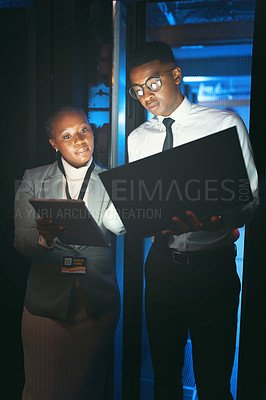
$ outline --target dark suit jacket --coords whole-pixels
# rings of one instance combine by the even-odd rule
[[[15,248],[23,255],[32,257],[32,265],[29,274],[25,298],[25,304],[28,310],[33,314],[62,320],[66,320],[70,296],[75,274],[61,273],[63,256],[86,257],[86,263],[87,269],[86,274],[79,274],[82,287],[85,295],[87,312],[90,315],[107,311],[117,307],[119,300],[119,292],[111,252],[109,248],[86,246],[76,246],[63,244],[57,237],[53,249],[45,249],[38,244],[39,233],[36,228],[36,214],[28,199],[33,198],[62,198],[63,176],[55,161],[55,163],[26,171],[21,184],[17,192],[15,202]],[[89,198],[87,206],[94,218],[105,235],[109,235],[102,222],[103,216],[106,209],[110,205],[110,200],[97,174],[103,170],[96,164],[89,182]]]

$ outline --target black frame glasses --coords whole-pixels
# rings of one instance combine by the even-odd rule
[[[144,85],[150,92],[159,92],[162,86],[161,78],[166,74],[171,71],[175,69],[177,67],[173,67],[167,71],[160,76],[153,76],[149,77],[143,85],[139,85],[137,84],[132,86],[128,91],[128,92],[133,99],[138,100],[142,98],[144,94],[144,88],[143,90]]]

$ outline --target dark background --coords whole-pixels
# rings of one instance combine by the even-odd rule
[[[89,52],[90,2],[69,0],[38,0],[33,7],[8,8],[0,10],[1,76],[1,154],[2,168],[1,213],[2,217],[0,290],[1,306],[1,358],[2,362],[1,375],[1,391],[8,394],[7,399],[20,399],[24,380],[22,348],[20,334],[21,315],[23,307],[23,301],[30,261],[19,255],[13,248],[14,229],[13,224],[13,204],[17,183],[22,177],[25,169],[49,163],[54,160],[54,155],[46,137],[44,129],[45,120],[56,105],[74,103],[87,109],[87,97]]]

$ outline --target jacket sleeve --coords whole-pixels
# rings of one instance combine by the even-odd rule
[[[32,178],[29,170],[26,170],[24,174],[23,179],[17,191],[15,199],[14,212],[15,234],[14,246],[18,252],[25,256],[33,256],[40,255],[49,250],[45,249],[38,244],[39,236],[38,230],[36,228],[36,215],[35,211],[29,202],[29,199],[35,197],[34,182]]]

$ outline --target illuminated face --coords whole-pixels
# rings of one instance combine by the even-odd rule
[[[83,113],[78,111],[65,111],[59,113],[53,124],[52,133],[52,137],[49,141],[53,148],[60,151],[65,160],[74,167],[78,168],[85,165],[90,159],[93,152],[94,144],[93,134],[89,125],[87,119]]]
[[[180,67],[177,67],[167,73],[164,73],[174,67],[170,64],[161,64],[159,60],[152,61],[134,68],[130,72],[130,80],[132,85],[138,85],[143,86],[144,94],[139,100],[142,105],[153,114],[156,115],[168,116],[180,105],[183,100],[183,97],[180,91],[179,84],[182,78]],[[147,89],[144,84],[150,77],[161,76],[162,74],[161,82],[162,86],[160,90],[156,92],[152,92]]]

